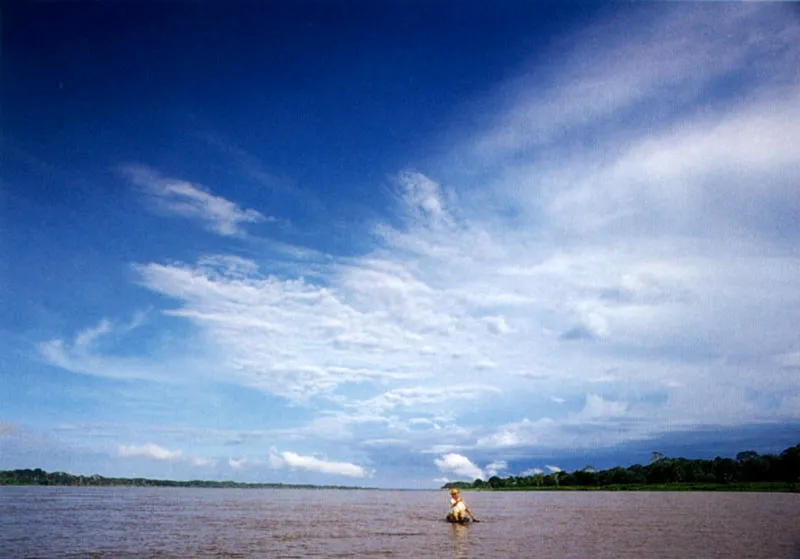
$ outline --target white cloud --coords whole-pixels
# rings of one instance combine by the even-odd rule
[[[212,267],[167,266],[152,264],[138,267],[144,283],[154,290],[184,300],[185,308],[170,311],[171,315],[184,317],[207,329],[211,339],[227,355],[229,368],[235,377],[252,386],[289,397],[302,398],[321,392],[329,392],[340,384],[379,380],[401,380],[415,377],[417,368],[406,352],[416,340],[412,333],[389,321],[380,320],[371,310],[357,308],[347,303],[345,295],[330,288],[322,288],[301,279],[281,281],[277,278],[252,275],[246,278],[230,277],[220,261]],[[241,274],[242,266],[237,262],[236,274]]]
[[[796,178],[800,163],[795,137],[800,125],[800,104],[794,84],[800,25],[778,9],[737,6],[691,8],[692,14],[664,7],[579,31],[549,53],[553,75],[532,72],[496,93],[504,101],[489,125],[448,139],[454,160],[430,161],[428,173],[400,172],[396,190],[402,220],[390,215],[376,225],[371,250],[345,258],[280,244],[284,262],[212,254],[191,263],[145,263],[134,267],[143,286],[173,300],[167,315],[187,321],[196,337],[186,343],[208,351],[214,377],[285,397],[316,415],[305,425],[274,433],[291,440],[321,438],[352,446],[405,443],[407,450],[458,456],[475,448],[531,453],[541,449],[605,447],[699,424],[728,425],[791,418],[798,392],[796,310],[800,304],[800,235]],[[40,347],[48,362],[72,370],[122,378],[172,379],[175,364],[154,359],[121,360],[101,351],[115,325],[102,322],[69,340],[51,340]],[[139,168],[128,175],[174,211],[199,219],[221,234],[234,234],[255,215],[195,187]],[[502,425],[481,419],[501,412],[521,418]],[[550,404],[586,401],[581,411]],[[531,415],[543,404],[551,418]],[[715,98],[723,81],[726,96]]]
[[[180,459],[183,454],[181,450],[172,451],[152,443],[148,443],[143,445],[120,445],[118,448],[118,455],[122,457],[133,457],[148,458],[161,461],[170,461]]]
[[[625,440],[643,439],[652,436],[652,423],[643,421],[653,410],[648,406],[641,405],[631,410],[626,402],[609,400],[595,394],[586,394],[584,407],[578,412],[567,413],[565,417],[554,419],[546,417],[534,421],[524,418],[520,421],[506,424],[492,430],[477,439],[475,447],[485,449],[543,449],[605,447],[616,445]]]
[[[772,204],[779,202],[793,208],[800,208],[787,176],[800,172],[800,158],[791,147],[793,131],[800,125],[800,96],[795,94],[779,99],[755,99],[751,104],[701,119],[691,120],[634,144],[617,158],[585,169],[583,176],[573,178],[570,186],[551,193],[548,211],[554,221],[564,228],[589,232],[601,232],[615,226],[627,225],[635,229],[651,226],[667,226],[678,230],[709,234],[709,228],[734,227],[738,229],[761,226],[759,212],[769,211]],[[672,224],[663,221],[670,215],[674,216]]]
[[[627,117],[648,107],[654,113],[663,107],[646,104],[666,98],[668,104],[681,107],[703,102],[702,94],[718,80],[732,74],[743,73],[756,83],[768,80],[778,81],[780,74],[797,54],[798,27],[782,11],[741,6],[724,9],[694,6],[689,10],[663,8],[635,15],[615,13],[613,17],[563,37],[553,49],[560,51],[559,64],[535,67],[499,90],[499,109],[493,125],[475,142],[475,151],[484,157],[509,157],[520,150],[553,145],[574,130],[591,130],[597,123]],[[757,63],[764,71],[755,76],[746,71]],[[793,66],[787,77],[789,81],[798,73]],[[765,29],[771,29],[770,40],[761,35]],[[782,16],[789,22],[778,22]]]
[[[519,434],[513,430],[506,427],[495,432],[487,436],[480,437],[477,441],[476,445],[480,447],[499,448],[516,446],[520,445],[523,441]],[[522,422],[528,422],[527,417]]]
[[[361,466],[347,462],[326,461],[312,456],[303,456],[293,452],[286,451],[280,453],[272,452],[270,455],[270,465],[274,468],[288,468],[341,476],[354,477],[365,477],[367,474],[366,470]]]
[[[489,477],[500,475],[500,472],[507,469],[507,462],[502,460],[496,460],[486,465],[485,470],[486,476]]]
[[[542,442],[543,433],[546,435],[552,432],[554,423],[550,418],[544,418],[534,422],[524,417],[521,421],[504,425],[489,434],[478,438],[475,445],[480,448],[496,448],[515,447],[523,445],[533,445]]]
[[[75,343],[75,349],[86,350],[91,345],[94,340],[111,331],[111,324],[107,319],[103,319],[98,325],[97,327],[87,329],[76,336]]]
[[[624,416],[627,410],[627,404],[623,402],[608,401],[595,394],[588,394],[585,402],[585,406],[577,416],[578,420],[590,420],[614,418]]]
[[[156,204],[158,210],[204,222],[209,230],[224,236],[242,234],[241,224],[263,222],[274,218],[267,218],[257,211],[252,209],[243,210],[234,203],[221,197],[212,195],[194,184],[177,179],[167,178],[147,166],[139,165],[128,165],[119,169],[124,177],[147,192]]]
[[[482,469],[477,466],[465,456],[454,453],[450,453],[434,459],[434,464],[438,467],[441,472],[446,473],[451,472],[459,476],[465,477],[470,481],[477,479],[483,479],[485,475]]]
[[[255,467],[262,465],[266,462],[260,458],[254,457],[244,457],[234,458],[232,457],[228,459],[228,464],[231,469],[238,470]]]
[[[190,460],[191,465],[198,468],[213,467],[216,465],[216,461],[214,460],[198,456],[193,456]]]
[[[523,476],[532,476],[540,474],[542,474],[545,472],[540,468],[533,468],[522,471],[520,475]]]
[[[405,171],[399,174],[397,182],[400,188],[400,196],[403,202],[403,206],[415,217],[434,222],[448,219],[441,196],[440,186],[429,178],[418,172]]]
[[[145,324],[145,315],[137,312],[129,323],[116,323],[103,318],[95,327],[87,328],[77,334],[72,342],[62,339],[53,339],[39,344],[37,349],[40,357],[50,364],[77,373],[110,378],[153,380],[165,380],[163,365],[153,363],[142,357],[107,357],[99,345],[114,346],[129,333]],[[169,367],[174,370],[175,366]]]
[[[560,467],[553,465],[547,465],[544,467],[552,473],[563,471]]]
[[[487,329],[490,333],[497,335],[505,334],[511,331],[510,327],[506,324],[504,317],[500,316],[496,316],[494,317],[487,317],[483,320],[486,323]]]
[[[498,388],[489,386],[452,386],[450,387],[429,387],[397,388],[366,401],[356,402],[352,406],[376,411],[374,412],[380,413],[399,408],[412,408],[416,410],[429,409],[434,411],[438,408],[457,409],[466,406],[459,400],[475,400],[488,395],[497,394],[501,392]],[[419,418],[410,420],[420,422]]]

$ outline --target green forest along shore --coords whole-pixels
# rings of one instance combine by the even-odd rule
[[[590,466],[571,472],[561,470],[546,474],[542,472],[524,476],[492,477],[487,480],[457,481],[446,483],[441,489],[488,490],[640,490],[663,491],[697,490],[710,491],[764,491],[795,492],[800,491],[800,443],[777,454],[760,455],[754,451],[739,452],[735,459],[717,457],[712,460],[677,458],[666,457],[655,451],[648,465],[633,465],[627,468],[617,467],[605,470],[596,470]]]
[[[178,487],[213,488],[254,488],[318,489],[375,489],[369,487],[328,485],[265,483],[247,483],[228,481],[208,481],[200,480],[182,481],[139,478],[110,478],[97,475],[84,476],[60,472],[49,473],[40,469],[19,469],[0,471],[0,485],[38,485],[83,486]]]

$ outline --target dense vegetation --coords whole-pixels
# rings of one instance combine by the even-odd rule
[[[598,488],[623,490],[628,489],[645,489],[678,490],[685,489],[722,490],[797,491],[800,483],[800,444],[785,450],[778,455],[760,455],[754,451],[739,452],[735,459],[717,457],[712,460],[673,458],[654,452],[649,465],[633,465],[627,468],[619,467],[599,471],[589,466],[572,472],[559,471],[548,474],[540,473],[528,476],[492,477],[485,481],[480,479],[470,482],[460,481],[447,483],[442,488],[509,490]]]
[[[49,473],[39,469],[20,469],[16,470],[0,471],[0,485],[56,485],[79,486],[121,486],[152,487],[191,487],[214,488],[324,488],[347,489],[364,489],[349,486],[288,484],[272,483],[242,483],[230,481],[205,481],[199,480],[185,481],[163,480],[139,478],[108,478],[97,475],[86,476],[57,472]]]

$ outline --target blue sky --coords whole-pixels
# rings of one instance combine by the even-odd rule
[[[426,488],[454,479],[645,462],[653,451],[694,457],[777,451],[800,441],[800,197],[797,192],[800,173],[800,20],[793,4],[485,4],[313,3],[240,5],[106,3],[38,3],[4,10],[2,159],[0,193],[0,469],[39,467],[76,473],[185,479],[225,479]]]

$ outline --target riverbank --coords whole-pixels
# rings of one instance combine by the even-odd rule
[[[462,488],[461,491],[476,492],[542,491],[657,491],[671,492],[680,491],[754,492],[770,492],[793,493],[800,492],[800,486],[792,485],[782,482],[739,482],[730,484],[718,483],[680,483],[658,484],[617,484],[602,486],[528,486],[493,488]]]
[[[113,487],[166,487],[248,489],[330,489],[353,490],[372,490],[376,488],[355,486],[299,484],[267,483],[250,483],[226,481],[191,480],[187,481],[138,478],[109,478],[98,475],[83,476],[59,472],[49,473],[40,469],[20,469],[0,471],[0,485],[48,486]]]

